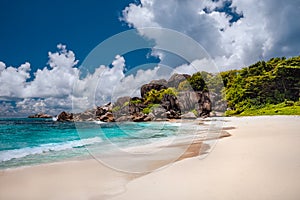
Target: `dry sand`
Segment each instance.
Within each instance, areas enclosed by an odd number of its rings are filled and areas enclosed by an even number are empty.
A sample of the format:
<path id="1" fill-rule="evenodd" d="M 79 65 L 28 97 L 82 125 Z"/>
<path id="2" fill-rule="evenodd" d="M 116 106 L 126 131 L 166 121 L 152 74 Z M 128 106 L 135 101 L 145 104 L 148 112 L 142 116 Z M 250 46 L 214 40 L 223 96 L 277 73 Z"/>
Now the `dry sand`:
<path id="1" fill-rule="evenodd" d="M 0 200 L 65 200 L 69 199 L 76 200 L 82 200 L 91 199 L 89 200 L 107 199 L 109 196 L 124 192 L 124 186 L 129 181 L 132 176 L 115 171 L 100 164 L 95 160 L 89 159 L 91 160 L 63 162 L 63 163 L 45 164 L 31 167 L 27 167 L 2 171 L 0 175 Z"/>
<path id="2" fill-rule="evenodd" d="M 228 118 L 225 126 L 237 128 L 229 131 L 232 135 L 217 142 L 212 151 L 201 158 L 191 156 L 197 156 L 199 147 L 204 145 L 198 142 L 194 143 L 180 160 L 170 166 L 143 176 L 118 172 L 104 166 L 95 160 L 87 160 L 50 164 L 0 171 L 0 199 L 6 200 L 25 199 L 32 200 L 39 199 L 51 199 L 93 200 L 102 199 L 127 200 L 168 199 L 181 200 L 186 199 L 190 200 L 209 199 L 239 199 L 300 199 L 300 117 L 290 116 L 274 116 L 270 117 L 256 117 Z M 215 144 L 215 140 L 211 140 L 210 144 Z M 183 159 L 187 157 L 193 158 Z"/>
<path id="3" fill-rule="evenodd" d="M 194 158 L 188 159 L 178 162 L 167 168 L 150 174 L 134 180 L 127 185 L 126 192 L 112 199 L 115 200 L 136 200 L 140 199 L 147 200 L 161 199 L 170 200 L 197 200 L 201 199 L 210 200 L 214 200 L 218 199 L 223 200 L 268 200 L 296 200 L 300 198 L 300 117 L 289 116 L 274 116 L 270 117 L 255 117 L 229 118 L 228 126 L 236 126 L 237 129 L 229 131 L 233 136 L 220 140 L 213 150 L 204 159 Z"/>

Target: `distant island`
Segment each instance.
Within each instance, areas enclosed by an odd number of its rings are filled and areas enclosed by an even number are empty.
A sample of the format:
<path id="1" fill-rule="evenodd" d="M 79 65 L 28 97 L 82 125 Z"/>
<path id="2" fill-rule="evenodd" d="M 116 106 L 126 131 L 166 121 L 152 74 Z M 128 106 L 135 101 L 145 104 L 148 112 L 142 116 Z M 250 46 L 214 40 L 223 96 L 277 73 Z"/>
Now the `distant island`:
<path id="1" fill-rule="evenodd" d="M 116 102 L 107 104 L 81 113 L 68 113 L 64 111 L 57 116 L 57 121 L 87 121 L 98 120 L 106 122 L 123 121 L 133 121 L 137 122 L 146 121 L 160 121 L 170 119 L 194 119 L 198 117 L 218 116 L 219 115 L 231 116 L 274 115 L 300 115 L 300 103 L 299 99 L 300 77 L 300 56 L 287 59 L 285 57 L 279 58 L 273 58 L 266 62 L 260 61 L 254 64 L 239 70 L 231 70 L 214 74 L 206 72 L 198 72 L 192 75 L 184 74 L 173 74 L 169 80 L 154 80 L 140 88 L 141 97 L 131 97 L 127 96 L 118 98 Z M 36 114 L 28 117 L 35 118 L 51 118 L 51 116 L 44 114 Z"/>

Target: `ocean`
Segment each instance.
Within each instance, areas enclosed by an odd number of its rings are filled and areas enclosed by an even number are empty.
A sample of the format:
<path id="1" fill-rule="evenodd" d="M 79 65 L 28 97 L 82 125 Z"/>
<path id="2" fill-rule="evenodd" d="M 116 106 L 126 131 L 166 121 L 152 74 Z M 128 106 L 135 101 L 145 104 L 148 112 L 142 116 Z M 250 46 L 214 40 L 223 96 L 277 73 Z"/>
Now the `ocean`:
<path id="1" fill-rule="evenodd" d="M 25 166 L 62 161 L 90 158 L 92 154 L 112 151 L 118 149 L 124 149 L 144 145 L 149 145 L 174 138 L 192 136 L 200 131 L 205 132 L 206 128 L 192 123 L 184 123 L 184 126 L 180 123 L 160 122 L 138 122 L 114 123 L 88 122 L 57 122 L 52 119 L 9 118 L 0 118 L 0 169 L 4 169 Z"/>

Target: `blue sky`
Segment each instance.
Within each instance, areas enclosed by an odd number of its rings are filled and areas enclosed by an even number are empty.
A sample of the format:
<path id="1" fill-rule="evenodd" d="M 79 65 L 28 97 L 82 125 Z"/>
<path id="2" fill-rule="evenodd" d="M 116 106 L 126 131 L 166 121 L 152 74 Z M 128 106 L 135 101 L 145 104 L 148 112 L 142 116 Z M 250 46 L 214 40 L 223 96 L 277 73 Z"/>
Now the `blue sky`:
<path id="1" fill-rule="evenodd" d="M 122 10 L 130 3 L 135 1 L 133 0 L 101 1 L 97 0 L 79 0 L 75 1 L 69 0 L 55 0 L 51 1 L 29 0 L 30 1 L 20 0 L 13 1 L 7 0 L 2 0 L 0 3 L 1 12 L 0 13 L 1 35 L 0 40 L 0 60 L 6 63 L 6 65 L 18 66 L 25 62 L 30 62 L 33 70 L 37 68 L 43 68 L 46 64 L 48 60 L 48 51 L 55 51 L 57 44 L 61 43 L 66 45 L 75 52 L 77 59 L 81 62 L 94 47 L 101 42 L 111 36 L 118 33 L 130 29 L 127 25 L 119 20 L 122 14 Z"/>
<path id="2" fill-rule="evenodd" d="M 154 79 L 167 78 L 174 72 L 193 74 L 196 69 L 210 71 L 214 65 L 221 71 L 240 68 L 262 60 L 267 60 L 273 57 L 288 57 L 300 55 L 300 24 L 298 20 L 300 16 L 300 2 L 293 0 L 245 0 L 241 1 L 237 0 L 142 0 L 138 1 L 121 0 L 107 1 L 89 0 L 65 1 L 51 0 L 17 0 L 13 1 L 1 0 L 0 5 L 1 10 L 0 15 L 0 116 L 25 116 L 32 113 L 45 112 L 55 115 L 64 110 L 72 111 L 75 99 L 79 105 L 86 105 L 81 109 L 109 102 L 118 96 L 126 95 L 139 96 L 139 86 Z M 153 49 L 140 50 L 123 55 L 113 55 L 112 63 L 101 66 L 94 66 L 93 72 L 83 79 L 80 78 L 80 66 L 90 51 L 103 41 L 116 34 L 130 29 L 135 29 L 138 36 L 153 43 Z M 177 55 L 155 49 L 166 41 L 181 48 L 182 51 L 196 53 L 191 50 L 190 46 L 179 41 L 170 41 L 158 34 L 143 31 L 146 27 L 165 28 L 176 31 L 191 38 L 203 48 L 203 52 L 209 56 L 196 58 L 188 63 Z M 127 73 L 131 68 L 148 63 L 154 63 L 149 67 L 138 70 L 132 75 Z M 114 48 L 120 48 L 122 44 L 114 44 Z M 78 86 L 78 91 L 74 91 L 74 85 Z M 163 66 L 169 66 L 168 70 L 163 69 Z"/>

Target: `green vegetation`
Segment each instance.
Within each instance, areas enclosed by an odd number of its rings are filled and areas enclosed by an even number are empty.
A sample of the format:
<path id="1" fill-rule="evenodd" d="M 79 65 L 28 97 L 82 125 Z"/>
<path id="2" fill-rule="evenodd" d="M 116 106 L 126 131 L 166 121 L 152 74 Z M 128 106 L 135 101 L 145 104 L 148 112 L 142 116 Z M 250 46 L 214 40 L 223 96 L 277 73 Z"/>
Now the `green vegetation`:
<path id="1" fill-rule="evenodd" d="M 202 72 L 198 72 L 194 74 L 189 78 L 187 80 L 183 81 L 179 84 L 178 89 L 180 91 L 189 91 L 187 90 L 194 91 L 202 91 L 206 92 L 207 91 L 214 92 L 220 94 L 221 94 L 222 90 L 224 86 L 222 78 L 223 77 L 219 74 L 213 74 L 203 71 Z"/>
<path id="2" fill-rule="evenodd" d="M 130 103 L 135 104 L 135 105 L 138 104 L 142 103 L 142 100 L 141 99 L 137 99 L 135 100 L 130 100 Z"/>
<path id="3" fill-rule="evenodd" d="M 122 108 L 119 106 L 115 106 L 114 108 L 113 106 L 112 112 L 116 112 L 120 110 Z"/>
<path id="4" fill-rule="evenodd" d="M 143 112 L 141 113 L 148 114 L 153 111 L 154 108 L 160 107 L 160 104 L 154 104 L 150 103 L 152 104 L 148 104 L 148 106 L 141 111 Z"/>
<path id="5" fill-rule="evenodd" d="M 142 112 L 142 113 L 147 114 L 149 114 L 151 111 L 151 109 L 147 107 L 143 109 Z"/>
<path id="6" fill-rule="evenodd" d="M 292 102 L 296 102 L 299 101 L 300 75 L 300 56 L 288 59 L 284 58 L 273 58 L 267 62 L 261 61 L 240 70 L 233 70 L 220 73 L 223 79 L 225 88 L 223 91 L 224 96 L 227 102 L 228 106 L 231 110 L 226 112 L 226 115 L 259 115 L 266 114 L 264 115 L 273 114 L 300 114 L 299 109 L 300 109 L 298 103 L 296 103 L 291 107 Z"/>
<path id="7" fill-rule="evenodd" d="M 166 89 L 165 89 L 158 91 L 154 89 L 153 89 L 147 93 L 145 97 L 145 101 L 146 103 L 150 103 L 159 104 L 163 98 L 165 96 L 163 95 L 169 94 L 167 95 L 172 95 L 176 96 L 177 94 L 177 92 L 175 88 L 168 88 Z"/>
<path id="8" fill-rule="evenodd" d="M 125 107 L 129 105 L 129 101 L 128 101 L 124 103 L 122 107 Z"/>
<path id="9" fill-rule="evenodd" d="M 187 80 L 191 87 L 194 91 L 206 91 L 208 90 L 207 87 L 205 79 L 203 76 L 209 74 L 205 72 L 198 72 L 194 74 L 189 78 Z"/>
<path id="10" fill-rule="evenodd" d="M 189 80 L 185 80 L 185 81 L 180 82 L 178 86 L 178 90 L 181 91 L 191 91 L 192 90 L 191 86 L 188 81 Z"/>
<path id="11" fill-rule="evenodd" d="M 297 106 L 296 104 L 291 106 L 290 106 L 283 102 L 284 103 L 276 104 L 277 105 L 269 104 L 262 106 L 264 107 L 259 107 L 255 108 L 255 107 L 248 109 L 239 114 L 239 116 L 247 116 L 266 115 L 300 115 L 300 103 L 299 101 Z M 233 111 L 227 111 L 226 113 L 227 115 L 231 115 L 233 114 L 229 113 Z"/>
<path id="12" fill-rule="evenodd" d="M 193 112 L 195 116 L 199 116 L 199 114 L 197 110 L 195 109 L 191 110 L 192 114 Z"/>

